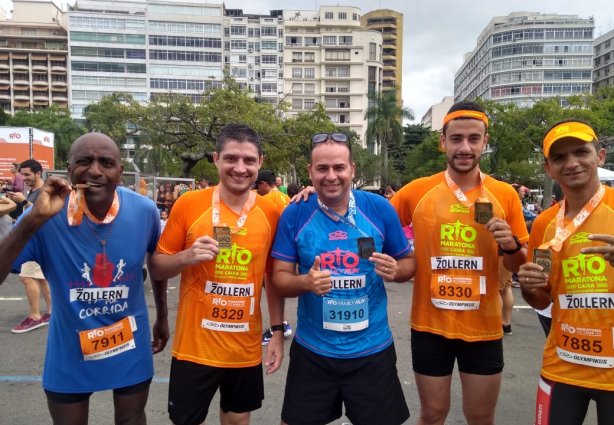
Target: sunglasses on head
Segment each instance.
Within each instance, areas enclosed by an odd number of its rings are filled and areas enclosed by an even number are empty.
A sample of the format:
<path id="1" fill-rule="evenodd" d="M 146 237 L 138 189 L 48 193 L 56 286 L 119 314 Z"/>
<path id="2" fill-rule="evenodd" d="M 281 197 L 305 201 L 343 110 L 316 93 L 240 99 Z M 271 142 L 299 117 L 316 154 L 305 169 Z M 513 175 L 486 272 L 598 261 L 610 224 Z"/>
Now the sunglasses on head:
<path id="1" fill-rule="evenodd" d="M 320 133 L 312 136 L 312 145 L 314 145 L 325 142 L 330 138 L 332 141 L 340 143 L 347 143 L 348 139 L 347 135 L 342 133 L 331 133 L 333 134 L 325 133 Z"/>

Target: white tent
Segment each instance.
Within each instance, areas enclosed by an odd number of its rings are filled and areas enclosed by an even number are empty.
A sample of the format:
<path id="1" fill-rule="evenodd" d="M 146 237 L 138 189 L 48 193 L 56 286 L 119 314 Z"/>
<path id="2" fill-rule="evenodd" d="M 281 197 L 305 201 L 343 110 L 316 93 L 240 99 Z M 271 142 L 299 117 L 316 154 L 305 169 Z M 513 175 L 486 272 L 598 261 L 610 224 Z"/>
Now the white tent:
<path id="1" fill-rule="evenodd" d="M 614 181 L 614 171 L 611 171 L 607 169 L 599 167 L 598 170 L 598 174 L 600 182 L 601 181 Z"/>

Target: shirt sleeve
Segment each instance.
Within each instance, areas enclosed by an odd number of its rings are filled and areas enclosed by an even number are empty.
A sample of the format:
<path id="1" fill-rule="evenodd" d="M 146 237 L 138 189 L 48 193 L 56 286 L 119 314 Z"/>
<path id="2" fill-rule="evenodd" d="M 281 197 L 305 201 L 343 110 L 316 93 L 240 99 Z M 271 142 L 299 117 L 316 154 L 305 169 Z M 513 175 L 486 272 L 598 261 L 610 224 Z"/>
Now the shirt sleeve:
<path id="1" fill-rule="evenodd" d="M 407 256 L 411 252 L 408 240 L 402 227 L 399 218 L 394 209 L 389 203 L 389 202 L 382 199 L 383 202 L 378 202 L 378 213 L 383 220 L 385 230 L 383 251 L 387 254 L 397 259 Z"/>
<path id="2" fill-rule="evenodd" d="M 294 263 L 298 263 L 298 256 L 297 247 L 295 241 L 295 224 L 297 215 L 300 205 L 292 204 L 286 208 L 280 217 L 271 253 L 271 257 L 287 262 Z"/>

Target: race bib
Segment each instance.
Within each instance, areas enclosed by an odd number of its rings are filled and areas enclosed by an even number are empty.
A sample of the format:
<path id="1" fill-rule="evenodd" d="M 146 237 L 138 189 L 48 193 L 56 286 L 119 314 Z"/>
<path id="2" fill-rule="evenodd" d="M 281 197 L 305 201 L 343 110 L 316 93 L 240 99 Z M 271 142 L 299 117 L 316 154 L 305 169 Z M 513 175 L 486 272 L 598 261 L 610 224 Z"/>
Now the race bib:
<path id="1" fill-rule="evenodd" d="M 430 287 L 431 295 L 431 301 L 434 306 L 441 309 L 462 310 L 477 310 L 480 306 L 480 295 L 485 293 L 485 276 L 451 275 L 433 274 L 431 278 L 431 283 Z"/>
<path id="2" fill-rule="evenodd" d="M 93 360 L 98 360 L 114 356 L 132 349 L 136 347 L 133 335 L 133 332 L 137 330 L 136 322 L 133 316 L 129 316 L 111 325 L 79 332 L 80 344 L 84 360 L 88 361 Z"/>
<path id="3" fill-rule="evenodd" d="M 336 299 L 328 297 L 323 297 L 323 328 L 325 329 L 343 332 L 359 331 L 368 328 L 369 321 L 368 298 L 366 295 L 362 297 L 350 299 Z"/>
<path id="4" fill-rule="evenodd" d="M 575 326 L 565 322 L 560 322 L 559 326 L 555 326 L 556 344 L 556 351 L 559 358 L 565 361 L 586 366 L 600 368 L 614 368 L 614 347 L 612 335 L 614 330 L 611 328 L 587 327 Z"/>
<path id="5" fill-rule="evenodd" d="M 254 310 L 254 284 L 246 284 L 220 283 L 208 281 L 205 286 L 204 311 L 204 316 L 201 322 L 202 327 L 211 330 L 229 332 L 247 332 L 250 330 L 249 323 Z"/>

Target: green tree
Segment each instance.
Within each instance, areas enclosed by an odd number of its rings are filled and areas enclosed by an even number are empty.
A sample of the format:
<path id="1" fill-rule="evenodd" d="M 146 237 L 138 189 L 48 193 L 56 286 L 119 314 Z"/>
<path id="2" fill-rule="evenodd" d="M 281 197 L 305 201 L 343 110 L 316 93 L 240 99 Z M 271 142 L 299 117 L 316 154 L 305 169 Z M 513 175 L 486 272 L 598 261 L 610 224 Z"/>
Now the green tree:
<path id="1" fill-rule="evenodd" d="M 409 152 L 405 159 L 405 171 L 402 175 L 402 183 L 406 183 L 415 179 L 442 171 L 446 168 L 446 164 L 445 155 L 439 149 L 439 134 L 435 132 L 431 132 L 426 138 Z"/>
<path id="2" fill-rule="evenodd" d="M 369 94 L 369 106 L 365 114 L 365 119 L 368 121 L 366 135 L 367 143 L 371 143 L 375 142 L 380 148 L 380 152 L 382 159 L 381 175 L 382 179 L 382 186 L 388 185 L 388 162 L 389 150 L 393 147 L 398 147 L 401 143 L 403 139 L 403 130 L 402 121 L 404 118 L 413 120 L 413 116 L 409 109 L 401 107 L 397 104 L 396 95 L 396 91 L 380 91 Z"/>
<path id="3" fill-rule="evenodd" d="M 139 130 L 135 124 L 135 118 L 141 107 L 141 106 L 130 94 L 124 93 L 114 93 L 110 95 L 105 96 L 97 102 L 90 104 L 85 107 L 83 114 L 85 117 L 85 125 L 88 131 L 94 131 L 104 133 L 113 139 L 120 147 L 127 142 L 128 136 L 135 135 Z"/>

